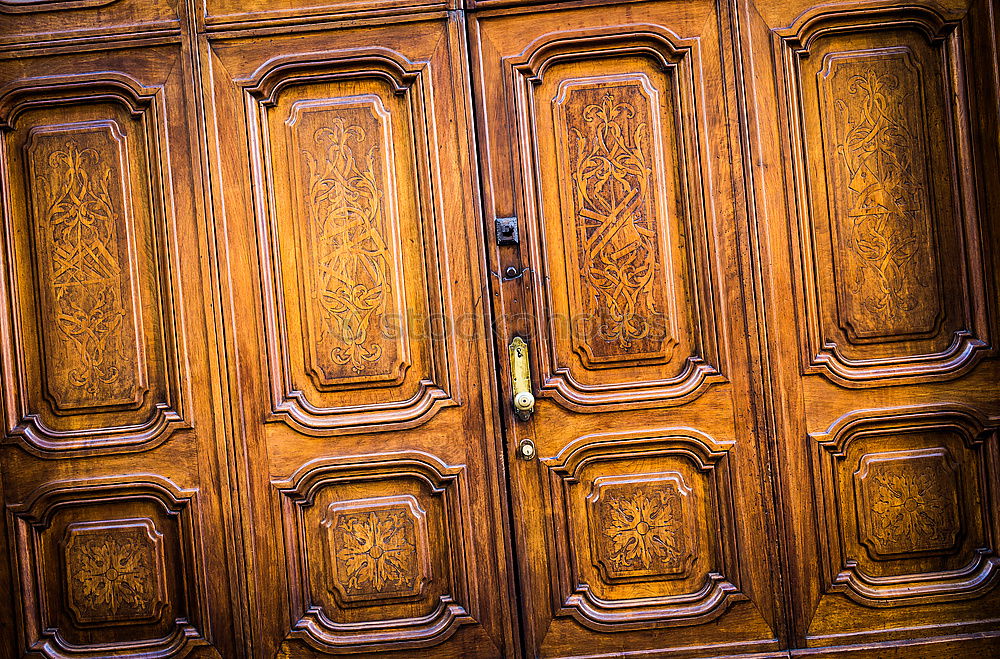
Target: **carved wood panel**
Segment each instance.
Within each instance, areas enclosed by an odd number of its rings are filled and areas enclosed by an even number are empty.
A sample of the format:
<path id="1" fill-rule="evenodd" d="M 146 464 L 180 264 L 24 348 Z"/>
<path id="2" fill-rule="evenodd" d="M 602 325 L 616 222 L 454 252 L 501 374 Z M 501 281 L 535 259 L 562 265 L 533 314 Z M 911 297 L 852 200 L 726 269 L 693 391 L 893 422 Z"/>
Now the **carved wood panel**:
<path id="1" fill-rule="evenodd" d="M 696 624 L 719 617 L 733 602 L 746 599 L 727 575 L 734 573 L 735 536 L 722 511 L 731 506 L 731 490 L 725 457 L 729 447 L 692 430 L 666 429 L 657 431 L 597 434 L 578 438 L 556 456 L 543 459 L 552 481 L 553 542 L 560 547 L 558 568 L 553 573 L 553 588 L 560 598 L 559 615 L 570 616 L 589 628 L 605 631 Z"/>
<path id="2" fill-rule="evenodd" d="M 25 604 L 26 636 L 30 647 L 46 656 L 101 656 L 110 646 L 127 653 L 148 652 L 160 657 L 206 645 L 201 625 L 208 606 L 201 595 L 205 578 L 202 547 L 195 531 L 198 513 L 197 490 L 182 490 L 169 480 L 147 474 L 129 474 L 116 477 L 54 481 L 37 488 L 26 502 L 8 506 L 12 545 L 19 557 L 19 594 Z"/>
<path id="3" fill-rule="evenodd" d="M 824 433 L 815 433 L 817 475 L 815 491 L 828 505 L 823 530 L 826 534 L 828 592 L 840 592 L 867 606 L 889 606 L 977 597 L 995 587 L 1000 563 L 992 533 L 990 511 L 997 497 L 995 483 L 985 476 L 996 455 L 995 426 L 987 426 L 975 411 L 961 406 L 938 405 L 887 410 L 862 410 L 845 415 Z"/>
<path id="4" fill-rule="evenodd" d="M 5 359 L 14 376 L 5 382 L 7 401 L 7 437 L 37 452 L 130 450 L 164 441 L 175 428 L 184 427 L 175 318 L 176 279 L 167 268 L 176 236 L 166 228 L 166 207 L 146 200 L 160 198 L 158 178 L 165 165 L 157 148 L 156 90 L 137 87 L 120 78 L 91 76 L 83 101 L 57 111 L 48 107 L 63 94 L 76 92 L 81 80 L 51 78 L 10 91 L 0 102 L 8 126 L 7 163 L 12 213 L 7 216 L 5 234 L 13 258 L 5 295 L 15 314 L 4 345 Z"/>
<path id="5" fill-rule="evenodd" d="M 294 60 L 270 67 L 248 86 L 256 111 L 250 120 L 260 133 L 252 145 L 259 185 L 269 192 L 257 210 L 262 262 L 272 268 L 264 272 L 273 417 L 311 434 L 355 431 L 423 423 L 442 407 L 455 404 L 447 335 L 442 313 L 450 294 L 437 277 L 440 249 L 434 247 L 440 219 L 421 182 L 428 178 L 428 142 L 410 125 L 411 112 L 423 117 L 427 82 L 418 65 L 386 58 L 379 49 L 370 49 L 367 62 L 361 53 L 349 59 L 316 63 L 310 75 L 302 75 Z M 358 405 L 358 389 L 365 389 L 366 404 Z M 373 78 L 365 63 L 376 66 L 380 73 Z M 418 236 L 424 249 L 411 247 Z"/>
<path id="6" fill-rule="evenodd" d="M 953 378 L 969 370 L 988 348 L 981 291 L 968 284 L 979 279 L 976 260 L 965 257 L 979 252 L 976 208 L 967 201 L 969 149 L 963 133 L 968 110 L 956 85 L 961 84 L 959 35 L 956 25 L 920 8 L 900 15 L 888 10 L 873 22 L 872 16 L 834 10 L 807 16 L 791 27 L 777 32 L 790 113 L 789 137 L 795 162 L 795 204 L 800 230 L 797 243 L 802 265 L 798 301 L 806 312 L 801 323 L 807 369 L 851 387 L 886 378 L 903 379 Z M 960 99 L 955 113 L 951 112 L 951 98 Z M 820 158 L 807 158 L 806 153 L 822 153 Z"/>
<path id="7" fill-rule="evenodd" d="M 627 404 L 666 405 L 689 401 L 709 384 L 721 381 L 711 283 L 704 269 L 715 255 L 707 244 L 704 212 L 703 153 L 699 151 L 700 116 L 691 71 L 700 65 L 698 44 L 639 29 L 620 42 L 616 36 L 551 38 L 504 62 L 516 76 L 514 89 L 524 115 L 519 136 L 525 156 L 524 174 L 534 192 L 526 200 L 527 236 L 539 270 L 536 276 L 546 284 L 536 289 L 535 329 L 543 342 L 539 356 L 543 394 L 574 410 L 603 410 Z M 553 167 L 540 167 L 538 162 L 553 162 Z"/>

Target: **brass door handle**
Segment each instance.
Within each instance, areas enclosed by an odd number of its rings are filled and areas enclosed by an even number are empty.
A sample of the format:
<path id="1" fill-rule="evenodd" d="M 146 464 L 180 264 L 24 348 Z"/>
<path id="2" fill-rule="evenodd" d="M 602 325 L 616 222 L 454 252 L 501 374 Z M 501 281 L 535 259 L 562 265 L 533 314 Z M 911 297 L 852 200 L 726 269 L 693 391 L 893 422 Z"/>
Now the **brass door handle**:
<path id="1" fill-rule="evenodd" d="M 520 420 L 527 421 L 533 412 L 535 400 L 531 390 L 530 367 L 527 344 L 521 337 L 515 337 L 510 344 L 509 349 L 513 403 L 515 413 Z"/>

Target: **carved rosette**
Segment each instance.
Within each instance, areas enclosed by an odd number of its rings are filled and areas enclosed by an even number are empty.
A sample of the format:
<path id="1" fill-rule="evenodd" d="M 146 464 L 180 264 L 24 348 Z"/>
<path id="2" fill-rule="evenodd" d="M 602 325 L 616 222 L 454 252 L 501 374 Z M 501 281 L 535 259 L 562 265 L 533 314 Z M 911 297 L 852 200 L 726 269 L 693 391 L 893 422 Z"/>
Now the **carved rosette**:
<path id="1" fill-rule="evenodd" d="M 917 451 L 906 450 L 867 454 L 862 458 L 855 478 L 859 518 L 862 522 L 860 540 L 876 558 L 915 553 L 952 552 L 955 548 L 961 528 L 961 510 L 958 499 L 959 489 L 957 466 L 946 448 Z"/>
<path id="2" fill-rule="evenodd" d="M 67 526 L 64 549 L 68 606 L 78 624 L 137 622 L 156 619 L 164 603 L 163 570 L 163 552 L 161 538 L 149 518 L 111 522 L 82 522 Z"/>
<path id="3" fill-rule="evenodd" d="M 589 500 L 591 511 L 589 517 L 596 559 L 607 579 L 666 577 L 684 575 L 694 554 L 695 538 L 689 537 L 688 514 L 691 492 L 680 473 L 670 473 L 654 478 L 638 481 L 613 477 L 596 479 Z"/>
<path id="4" fill-rule="evenodd" d="M 408 495 L 367 500 L 334 502 L 329 506 L 321 523 L 327 536 L 330 563 L 333 567 L 331 590 L 347 604 L 403 598 L 419 597 L 431 576 L 427 543 L 426 514 L 415 498 Z"/>

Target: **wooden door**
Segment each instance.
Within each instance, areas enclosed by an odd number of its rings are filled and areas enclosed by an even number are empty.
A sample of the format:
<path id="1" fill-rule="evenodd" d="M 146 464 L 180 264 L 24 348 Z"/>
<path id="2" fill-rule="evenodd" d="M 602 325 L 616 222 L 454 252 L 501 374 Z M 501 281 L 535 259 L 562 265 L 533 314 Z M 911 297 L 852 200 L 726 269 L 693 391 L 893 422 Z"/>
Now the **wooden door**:
<path id="1" fill-rule="evenodd" d="M 497 232 L 504 244 L 490 249 L 502 381 L 509 401 L 511 393 L 506 346 L 518 336 L 526 341 L 537 403 L 529 421 L 522 421 L 504 404 L 523 621 L 529 656 L 608 656 L 625 652 L 738 653 L 778 648 L 776 554 L 767 534 L 769 499 L 753 412 L 753 386 L 747 341 L 745 220 L 739 191 L 740 153 L 734 130 L 733 39 L 730 15 L 715 2 L 646 3 L 526 12 L 496 9 L 481 1 L 471 27 L 486 220 L 515 218 L 519 241 Z M 519 446 L 531 442 L 536 453 L 530 460 L 513 458 Z"/>
<path id="2" fill-rule="evenodd" d="M 276 34 L 248 30 L 205 37 L 201 53 L 211 128 L 208 135 L 215 217 L 224 242 L 220 260 L 235 416 L 244 452 L 236 457 L 246 548 L 247 622 L 255 656 L 307 656 L 340 652 L 413 650 L 415 656 L 514 656 L 513 580 L 510 575 L 504 473 L 498 452 L 491 357 L 484 327 L 482 241 L 475 204 L 463 24 L 460 15 L 405 18 L 397 24 Z M 209 6 L 208 28 L 234 20 L 222 2 Z"/>
<path id="3" fill-rule="evenodd" d="M 997 651 L 998 493 L 997 427 L 1000 420 L 1000 373 L 997 361 L 997 79 L 995 3 L 974 0 L 939 3 L 742 3 L 740 21 L 744 27 L 752 151 L 763 167 L 753 173 L 765 290 L 760 323 L 768 340 L 775 435 L 792 623 L 790 643 L 800 647 L 871 644 L 872 654 L 928 636 L 947 636 L 928 647 L 897 650 L 921 656 L 993 655 Z"/>
<path id="4" fill-rule="evenodd" d="M 188 52 L 178 38 L 185 20 L 174 2 L 126 2 L 101 11 L 74 2 L 81 11 L 41 12 L 35 3 L 0 3 L 0 174 L 2 203 L 0 241 L 0 389 L 4 409 L 1 453 L 5 539 L 0 584 L 0 656 L 71 656 L 232 656 L 235 651 L 229 588 L 239 577 L 225 557 L 232 540 L 224 534 L 228 498 L 221 410 L 212 309 L 205 216 L 192 191 L 200 188 L 196 114 L 189 90 L 193 75 Z M 108 34 L 157 32 L 162 38 L 137 45 L 138 37 L 106 43 Z"/>

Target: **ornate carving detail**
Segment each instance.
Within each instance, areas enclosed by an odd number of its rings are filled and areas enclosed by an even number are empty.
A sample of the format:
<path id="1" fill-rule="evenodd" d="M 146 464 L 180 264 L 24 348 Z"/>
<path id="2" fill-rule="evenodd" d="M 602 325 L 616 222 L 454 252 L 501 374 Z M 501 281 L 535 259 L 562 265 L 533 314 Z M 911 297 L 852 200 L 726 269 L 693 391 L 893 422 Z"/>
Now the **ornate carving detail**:
<path id="1" fill-rule="evenodd" d="M 580 98 L 581 110 L 575 105 L 566 112 L 568 129 L 575 138 L 571 167 L 577 238 L 577 262 L 580 269 L 581 300 L 584 311 L 594 317 L 596 335 L 605 345 L 586 340 L 584 344 L 592 359 L 615 358 L 623 354 L 656 352 L 661 349 L 667 334 L 666 318 L 653 289 L 662 273 L 654 207 L 651 197 L 653 181 L 652 169 L 648 161 L 648 104 L 639 85 L 633 83 L 611 87 L 581 87 L 570 92 L 570 96 Z M 588 103 L 598 94 L 601 100 Z"/>
<path id="2" fill-rule="evenodd" d="M 411 494 L 354 501 L 336 501 L 329 506 L 321 523 L 326 530 L 331 564 L 331 589 L 346 603 L 380 601 L 388 599 L 419 597 L 431 576 L 427 538 L 426 513 Z"/>
<path id="3" fill-rule="evenodd" d="M 59 408 L 76 408 L 136 402 L 139 353 L 132 296 L 129 258 L 127 194 L 124 173 L 124 138 L 114 123 L 103 122 L 70 131 L 46 129 L 33 132 L 28 149 L 32 174 L 31 185 L 41 285 L 43 332 L 45 337 L 48 387 Z"/>
<path id="4" fill-rule="evenodd" d="M 339 514 L 336 526 L 332 528 L 334 539 L 336 572 L 345 594 L 366 599 L 373 599 L 413 594 L 418 578 L 418 560 L 413 519 L 407 506 L 395 506 L 349 514 Z"/>
<path id="5" fill-rule="evenodd" d="M 926 154 L 919 122 L 915 125 L 912 116 L 923 117 L 923 104 L 919 81 L 906 50 L 859 58 L 842 55 L 832 57 L 824 81 L 830 128 L 836 131 L 836 150 L 840 172 L 835 190 L 838 213 L 834 224 L 845 246 L 843 263 L 834 259 L 845 281 L 840 292 L 846 311 L 845 323 L 857 338 L 867 339 L 932 332 L 940 309 L 934 259 L 930 245 L 934 241 L 925 175 Z"/>
<path id="6" fill-rule="evenodd" d="M 302 150 L 308 183 L 307 203 L 315 253 L 316 287 L 313 298 L 319 312 L 313 340 L 316 345 L 315 364 L 327 380 L 369 372 L 384 352 L 376 338 L 391 290 L 387 243 L 384 235 L 382 154 L 377 131 L 366 131 L 359 123 L 350 123 L 342 117 L 330 117 L 327 125 L 314 130 L 312 149 Z"/>
<path id="7" fill-rule="evenodd" d="M 862 541 L 875 554 L 885 556 L 923 552 L 950 551 L 955 548 L 961 525 L 956 466 L 945 448 L 920 451 L 898 451 L 870 454 L 863 457 L 859 470 L 855 475 L 858 492 L 859 517 L 864 524 Z"/>
<path id="8" fill-rule="evenodd" d="M 677 473 L 676 480 L 660 481 L 654 485 L 632 484 L 608 487 L 601 492 L 602 501 L 598 507 L 601 530 L 598 544 L 610 576 L 630 576 L 643 575 L 652 576 L 676 574 L 684 571 L 687 551 L 682 512 L 682 498 L 691 491 L 683 485 L 681 478 Z"/>
<path id="9" fill-rule="evenodd" d="M 68 583 L 69 607 L 79 623 L 121 622 L 154 618 L 161 599 L 160 590 L 160 579 L 162 571 L 162 553 L 159 537 L 149 520 L 134 520 L 120 523 L 79 523 L 68 526 L 65 554 Z"/>
<path id="10" fill-rule="evenodd" d="M 477 601 L 466 565 L 473 559 L 464 528 L 465 466 L 446 466 L 428 453 L 403 452 L 390 455 L 332 458 L 306 463 L 286 481 L 271 482 L 282 495 L 282 517 L 288 545 L 289 606 L 293 622 L 291 635 L 324 650 L 424 647 L 442 642 L 461 625 L 474 624 L 478 618 Z M 357 499 L 344 498 L 363 491 L 393 492 L 414 492 Z"/>

